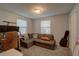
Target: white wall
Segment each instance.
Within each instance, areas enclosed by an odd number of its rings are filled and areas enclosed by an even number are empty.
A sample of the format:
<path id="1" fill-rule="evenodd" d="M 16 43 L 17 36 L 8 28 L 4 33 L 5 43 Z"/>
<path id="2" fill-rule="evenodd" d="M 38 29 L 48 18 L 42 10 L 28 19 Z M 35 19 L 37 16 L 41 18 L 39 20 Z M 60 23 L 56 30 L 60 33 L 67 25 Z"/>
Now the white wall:
<path id="1" fill-rule="evenodd" d="M 28 23 L 28 30 L 27 28 L 28 32 L 32 32 L 32 20 L 29 18 L 24 17 L 14 13 L 3 9 L 0 9 L 0 25 L 5 25 L 7 24 L 1 21 L 5 21 L 3 20 L 13 22 L 17 23 L 16 22 L 16 20 L 19 19 L 26 20 Z M 11 24 L 9 25 L 15 26 L 17 25 L 15 24 Z"/>
<path id="2" fill-rule="evenodd" d="M 77 37 L 79 40 L 79 4 L 76 5 L 77 11 Z"/>
<path id="3" fill-rule="evenodd" d="M 15 22 L 17 18 L 17 15 L 9 12 L 2 9 L 0 9 L 0 25 L 5 25 L 7 24 L 1 21 L 7 20 L 5 21 L 8 21 Z M 16 24 L 12 24 L 10 25 L 14 25 Z"/>
<path id="4" fill-rule="evenodd" d="M 59 43 L 59 42 L 64 35 L 65 32 L 68 28 L 68 16 L 63 14 L 64 15 L 53 16 L 49 17 L 45 17 L 39 18 L 34 20 L 34 25 L 35 29 L 34 27 L 34 32 L 39 33 L 40 33 L 40 21 L 43 20 L 50 20 L 51 22 L 51 34 L 53 34 L 57 43 Z"/>
<path id="5" fill-rule="evenodd" d="M 70 35 L 69 42 L 69 46 L 73 54 L 78 38 L 79 40 L 79 4 L 76 4 L 72 10 L 69 15 L 69 25 Z"/>
<path id="6" fill-rule="evenodd" d="M 68 19 L 67 15 L 62 15 L 58 16 L 55 16 L 53 20 L 52 21 L 52 32 L 54 35 L 57 43 L 59 43 L 62 37 L 64 36 L 65 32 L 68 28 Z"/>

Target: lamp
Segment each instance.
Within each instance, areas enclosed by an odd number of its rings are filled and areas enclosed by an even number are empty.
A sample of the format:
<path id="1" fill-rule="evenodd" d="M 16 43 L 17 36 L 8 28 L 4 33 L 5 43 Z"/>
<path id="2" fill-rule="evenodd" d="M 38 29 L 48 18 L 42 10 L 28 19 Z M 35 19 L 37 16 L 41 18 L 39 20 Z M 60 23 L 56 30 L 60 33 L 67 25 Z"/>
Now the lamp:
<path id="1" fill-rule="evenodd" d="M 41 10 L 39 9 L 35 9 L 35 13 L 40 14 Z"/>

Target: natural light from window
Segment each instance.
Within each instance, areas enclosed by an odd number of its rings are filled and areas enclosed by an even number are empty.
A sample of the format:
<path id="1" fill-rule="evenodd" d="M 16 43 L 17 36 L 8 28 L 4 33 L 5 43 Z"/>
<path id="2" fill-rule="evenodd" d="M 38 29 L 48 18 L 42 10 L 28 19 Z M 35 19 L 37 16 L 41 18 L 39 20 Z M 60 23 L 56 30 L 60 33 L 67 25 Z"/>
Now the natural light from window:
<path id="1" fill-rule="evenodd" d="M 45 20 L 41 21 L 41 33 L 44 34 L 50 34 L 50 27 L 51 23 L 50 20 Z"/>
<path id="2" fill-rule="evenodd" d="M 17 26 L 19 26 L 19 30 L 21 34 L 25 34 L 27 31 L 27 21 L 23 20 L 17 20 Z"/>

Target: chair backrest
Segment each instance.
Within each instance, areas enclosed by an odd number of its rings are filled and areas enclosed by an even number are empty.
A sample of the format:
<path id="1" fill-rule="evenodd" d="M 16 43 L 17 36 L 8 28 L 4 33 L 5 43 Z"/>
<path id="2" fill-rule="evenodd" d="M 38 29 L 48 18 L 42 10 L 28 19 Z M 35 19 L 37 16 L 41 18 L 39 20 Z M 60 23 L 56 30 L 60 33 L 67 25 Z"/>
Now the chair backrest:
<path id="1" fill-rule="evenodd" d="M 17 48 L 18 44 L 18 38 L 19 40 L 18 33 L 15 31 L 11 31 L 13 32 L 7 32 L 5 36 L 5 39 L 3 43 L 3 50 L 7 50 L 13 48 Z"/>

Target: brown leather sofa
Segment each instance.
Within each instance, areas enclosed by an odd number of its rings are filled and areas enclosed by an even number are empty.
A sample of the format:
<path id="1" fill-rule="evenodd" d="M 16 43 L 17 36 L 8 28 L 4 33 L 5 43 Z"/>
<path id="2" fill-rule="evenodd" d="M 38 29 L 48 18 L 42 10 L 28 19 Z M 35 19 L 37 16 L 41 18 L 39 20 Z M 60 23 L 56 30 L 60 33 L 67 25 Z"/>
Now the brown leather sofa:
<path id="1" fill-rule="evenodd" d="M 31 35 L 30 38 L 27 39 L 26 37 L 23 41 L 22 39 L 22 41 L 25 47 L 29 48 L 30 47 L 33 45 L 35 45 L 46 48 L 51 49 L 55 49 L 56 41 L 55 43 L 54 36 L 51 34 L 37 34 L 37 38 L 33 38 L 33 35 L 37 33 L 33 33 L 31 34 L 30 34 L 27 36 Z M 46 36 L 50 39 L 49 40 L 45 40 L 41 39 L 42 36 Z"/>

